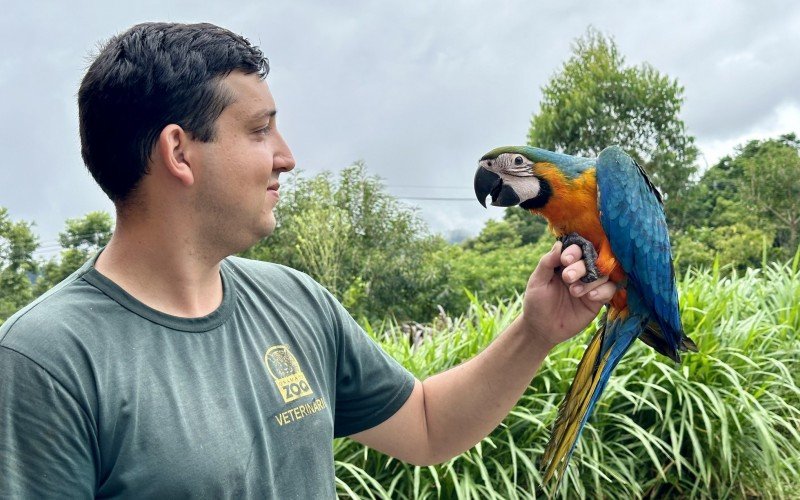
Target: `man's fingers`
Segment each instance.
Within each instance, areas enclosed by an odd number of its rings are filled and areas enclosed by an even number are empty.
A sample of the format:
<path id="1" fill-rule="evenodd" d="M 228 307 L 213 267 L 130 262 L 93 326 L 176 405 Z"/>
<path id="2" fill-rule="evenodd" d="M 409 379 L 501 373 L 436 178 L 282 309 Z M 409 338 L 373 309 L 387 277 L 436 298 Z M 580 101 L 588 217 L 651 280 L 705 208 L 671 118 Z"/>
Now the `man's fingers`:
<path id="1" fill-rule="evenodd" d="M 566 267 L 576 262 L 581 260 L 583 256 L 582 249 L 577 245 L 573 244 L 563 250 L 560 257 L 562 265 Z"/>
<path id="2" fill-rule="evenodd" d="M 588 284 L 578 283 L 570 286 L 570 294 L 576 297 L 585 297 L 593 301 L 604 303 L 609 302 L 616 292 L 617 288 L 616 284 L 608 281 L 608 277 L 602 275 L 597 281 Z"/>
<path id="3" fill-rule="evenodd" d="M 562 273 L 562 278 L 565 283 L 570 284 L 574 283 L 579 280 L 586 275 L 587 270 L 586 269 L 585 262 L 582 260 L 578 260 L 578 261 L 566 267 L 565 268 Z M 562 263 L 564 258 L 562 253 Z"/>
<path id="4" fill-rule="evenodd" d="M 556 241 L 550 252 L 546 254 L 540 259 L 539 263 L 533 273 L 531 280 L 533 285 L 545 285 L 552 279 L 555 273 L 555 269 L 561 265 L 561 254 L 562 244 L 560 241 Z"/>

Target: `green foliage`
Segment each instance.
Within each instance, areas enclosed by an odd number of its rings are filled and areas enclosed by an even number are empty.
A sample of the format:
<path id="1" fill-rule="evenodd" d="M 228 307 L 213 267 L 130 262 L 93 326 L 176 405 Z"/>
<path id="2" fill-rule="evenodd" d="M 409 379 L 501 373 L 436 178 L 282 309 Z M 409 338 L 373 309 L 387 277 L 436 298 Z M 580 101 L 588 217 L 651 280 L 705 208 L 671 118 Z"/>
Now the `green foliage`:
<path id="1" fill-rule="evenodd" d="M 784 256 L 795 250 L 800 242 L 800 142 L 793 133 L 776 139 L 761 141 L 752 141 L 740 149 L 738 160 L 743 171 L 743 178 L 739 188 L 742 197 L 759 215 L 773 224 L 779 230 L 779 245 L 785 249 Z"/>
<path id="2" fill-rule="evenodd" d="M 710 263 L 719 254 L 721 264 L 728 264 L 740 270 L 760 266 L 766 261 L 786 259 L 798 249 L 800 227 L 800 144 L 793 133 L 776 139 L 749 142 L 745 145 L 737 147 L 735 155 L 725 157 L 707 171 L 703 176 L 686 194 L 670 222 L 673 229 L 673 242 L 682 270 L 691 265 L 700 266 Z"/>
<path id="3" fill-rule="evenodd" d="M 112 236 L 114 222 L 111 216 L 103 211 L 93 211 L 80 218 L 68 219 L 65 223 L 65 230 L 59 233 L 59 239 L 62 249 L 59 256 L 41 264 L 38 278 L 35 283 L 34 294 L 38 296 L 46 291 L 70 275 L 88 260 L 90 256 L 106 245 Z"/>
<path id="4" fill-rule="evenodd" d="M 88 252 L 95 252 L 107 244 L 113 233 L 114 220 L 109 213 L 102 211 L 94 211 L 88 213 L 82 217 L 73 219 L 68 219 L 65 223 L 65 230 L 59 234 L 59 241 L 62 247 L 66 249 L 73 249 L 84 250 Z"/>
<path id="5" fill-rule="evenodd" d="M 357 317 L 376 319 L 393 316 L 400 320 L 428 320 L 436 314 L 438 305 L 447 302 L 453 293 L 446 285 L 450 272 L 447 257 L 448 244 L 440 237 L 431 236 L 416 212 L 387 194 L 380 179 L 368 175 L 363 163 L 357 163 L 341 171 L 337 180 L 328 172 L 307 179 L 294 174 L 281 190 L 282 199 L 275 209 L 279 225 L 271 236 L 244 253 L 248 257 L 280 263 L 308 273 L 325 286 Z"/>
<path id="6" fill-rule="evenodd" d="M 503 221 L 488 220 L 478 236 L 464 241 L 460 247 L 453 248 L 449 254 L 452 264 L 452 270 L 449 287 L 478 294 L 482 300 L 493 302 L 524 291 L 528 280 L 542 255 L 550 250 L 556 239 L 547 231 L 546 222 L 542 217 L 532 215 L 529 211 L 516 207 L 506 209 Z M 467 293 L 462 293 L 443 305 L 447 311 L 459 313 L 467 310 L 469 301 Z"/>
<path id="7" fill-rule="evenodd" d="M 676 266 L 682 273 L 690 267 L 703 267 L 712 264 L 716 258 L 719 265 L 742 271 L 750 267 L 759 267 L 767 260 L 773 260 L 778 257 L 771 247 L 776 234 L 771 225 L 762 223 L 742 202 L 718 197 L 704 226 L 688 226 L 685 230 L 673 232 L 672 242 Z"/>
<path id="8" fill-rule="evenodd" d="M 683 321 L 687 332 L 697 343 L 701 352 L 686 354 L 679 367 L 638 342 L 622 360 L 586 428 L 559 491 L 545 494 L 537 464 L 546 444 L 560 402 L 571 381 L 584 347 L 581 341 L 563 343 L 550 354 L 519 404 L 496 430 L 473 449 L 448 462 L 434 467 L 413 467 L 343 438 L 334 442 L 339 495 L 351 498 L 530 498 L 536 495 L 569 498 L 698 498 L 793 497 L 800 476 L 800 340 L 795 333 L 800 329 L 800 252 L 791 263 L 724 277 L 714 270 L 688 272 L 679 284 Z M 520 311 L 521 301 L 482 305 L 473 297 L 469 311 L 463 316 L 442 319 L 429 328 L 421 343 L 413 345 L 395 329 L 372 333 L 389 353 L 422 378 L 443 371 L 479 353 Z M 593 331 L 582 334 L 585 342 Z"/>
<path id="9" fill-rule="evenodd" d="M 478 294 L 482 300 L 493 302 L 524 292 L 527 282 L 541 257 L 553 247 L 554 237 L 544 237 L 536 245 L 502 246 L 488 249 L 480 246 L 474 249 L 453 248 L 450 254 L 452 270 L 449 286 L 454 289 Z M 468 293 L 462 293 L 457 297 L 452 298 L 445 306 L 445 310 L 459 313 L 468 309 L 469 305 Z M 501 225 L 505 223 L 495 223 Z"/>
<path id="10" fill-rule="evenodd" d="M 606 147 L 617 143 L 645 167 L 658 187 L 670 198 L 680 195 L 686 188 L 691 175 L 695 172 L 694 164 L 697 154 L 693 137 L 686 133 L 685 126 L 679 115 L 683 101 L 683 87 L 645 62 L 639 66 L 626 66 L 624 56 L 620 54 L 614 40 L 591 28 L 583 36 L 575 40 L 571 57 L 543 88 L 540 109 L 532 118 L 527 140 L 530 145 L 577 155 L 595 156 Z"/>
<path id="11" fill-rule="evenodd" d="M 702 267 L 710 265 L 716 260 L 719 265 L 737 269 L 742 271 L 748 268 L 760 267 L 763 261 L 764 250 L 769 244 L 770 237 L 764 231 L 739 223 L 712 228 L 705 227 L 691 228 L 678 236 L 675 241 L 677 268 L 683 271 L 691 267 Z"/>
<path id="12" fill-rule="evenodd" d="M 522 245 L 521 235 L 517 232 L 515 227 L 506 220 L 498 221 L 490 219 L 486 223 L 477 237 L 466 240 L 463 244 L 464 248 L 468 250 L 473 250 L 478 253 L 485 253 L 497 250 L 508 250 Z"/>
<path id="13" fill-rule="evenodd" d="M 515 233 L 519 235 L 521 244 L 537 244 L 547 232 L 547 222 L 545 218 L 539 215 L 532 215 L 529 210 L 523 209 L 520 207 L 508 207 L 505 212 L 503 220 L 509 223 L 514 229 Z"/>
<path id="14" fill-rule="evenodd" d="M 748 211 L 740 196 L 739 190 L 744 174 L 742 167 L 729 156 L 725 156 L 715 165 L 706 171 L 698 182 L 694 183 L 684 195 L 678 204 L 673 204 L 669 219 L 671 227 L 677 230 L 682 230 L 691 227 L 715 226 L 716 222 L 710 221 L 713 214 L 721 215 L 727 207 L 716 208 L 717 202 L 726 201 L 730 204 L 735 204 L 734 210 L 740 215 Z"/>
<path id="15" fill-rule="evenodd" d="M 38 241 L 32 231 L 32 224 L 24 221 L 12 222 L 5 207 L 0 207 L 0 324 L 20 308 L 29 302 L 34 297 L 29 273 L 33 274 L 36 270 L 36 263 L 33 257 L 33 253 L 38 246 Z"/>

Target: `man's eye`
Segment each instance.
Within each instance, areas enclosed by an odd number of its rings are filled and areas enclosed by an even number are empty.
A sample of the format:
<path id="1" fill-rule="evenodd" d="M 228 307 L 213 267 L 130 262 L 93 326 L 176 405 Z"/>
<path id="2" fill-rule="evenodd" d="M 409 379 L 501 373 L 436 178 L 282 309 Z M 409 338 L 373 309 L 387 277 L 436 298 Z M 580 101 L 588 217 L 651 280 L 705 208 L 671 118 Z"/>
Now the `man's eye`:
<path id="1" fill-rule="evenodd" d="M 266 126 L 262 128 L 257 130 L 256 133 L 264 135 L 266 135 L 270 132 L 271 128 L 270 126 Z"/>

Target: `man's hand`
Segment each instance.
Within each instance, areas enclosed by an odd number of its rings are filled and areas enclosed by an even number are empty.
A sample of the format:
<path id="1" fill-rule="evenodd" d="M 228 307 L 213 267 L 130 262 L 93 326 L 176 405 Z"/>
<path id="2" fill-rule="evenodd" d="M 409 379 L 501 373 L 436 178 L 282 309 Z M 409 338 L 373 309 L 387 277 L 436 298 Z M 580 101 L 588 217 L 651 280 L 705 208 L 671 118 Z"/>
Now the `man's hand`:
<path id="1" fill-rule="evenodd" d="M 571 338 L 583 330 L 597 315 L 602 306 L 610 301 L 616 291 L 616 285 L 608 281 L 608 277 L 603 276 L 591 283 L 582 283 L 579 279 L 586 274 L 586 268 L 582 259 L 582 250 L 576 245 L 572 245 L 562 252 L 562 243 L 557 241 L 552 250 L 543 256 L 528 282 L 524 299 L 522 321 L 528 331 L 541 339 L 550 347 Z M 559 266 L 565 266 L 561 274 L 555 272 Z"/>

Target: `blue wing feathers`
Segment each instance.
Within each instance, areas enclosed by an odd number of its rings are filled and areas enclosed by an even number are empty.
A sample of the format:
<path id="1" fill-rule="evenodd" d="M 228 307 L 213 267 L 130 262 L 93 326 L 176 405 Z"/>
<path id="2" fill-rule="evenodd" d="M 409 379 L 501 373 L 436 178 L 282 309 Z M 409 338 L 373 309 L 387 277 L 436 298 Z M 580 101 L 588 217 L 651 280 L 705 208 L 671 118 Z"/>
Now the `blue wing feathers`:
<path id="1" fill-rule="evenodd" d="M 673 348 L 677 350 L 683 333 L 678 311 L 678 305 L 668 232 L 660 195 L 641 168 L 618 147 L 610 147 L 601 152 L 596 163 L 598 198 L 601 224 L 609 239 L 612 250 L 628 276 L 630 284 L 634 285 L 641 295 L 643 307 L 659 324 Z"/>

